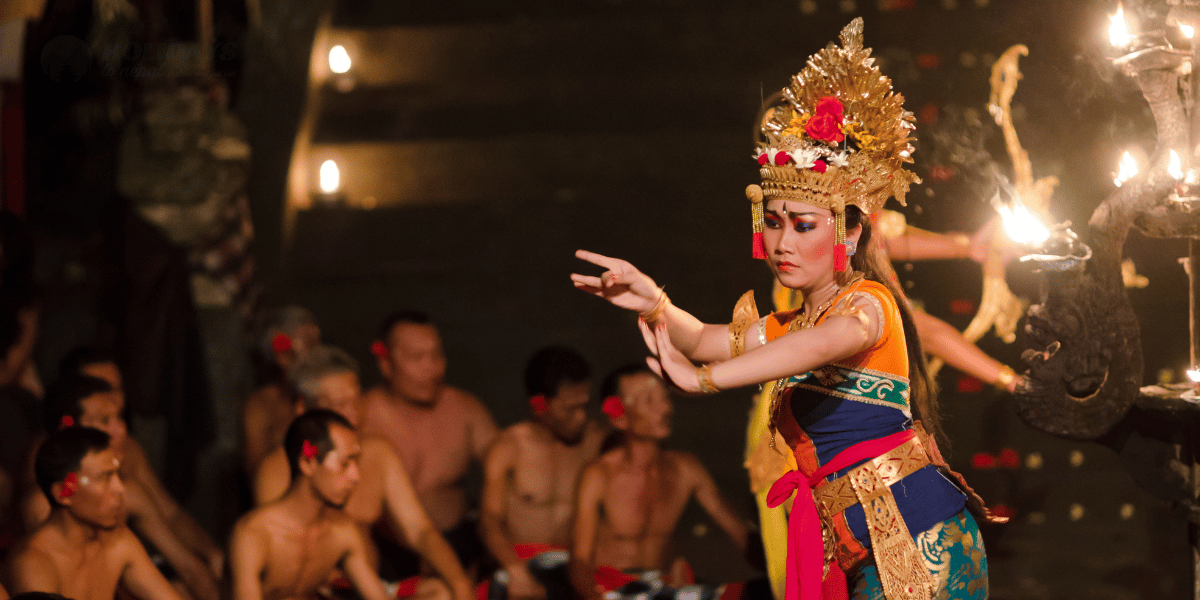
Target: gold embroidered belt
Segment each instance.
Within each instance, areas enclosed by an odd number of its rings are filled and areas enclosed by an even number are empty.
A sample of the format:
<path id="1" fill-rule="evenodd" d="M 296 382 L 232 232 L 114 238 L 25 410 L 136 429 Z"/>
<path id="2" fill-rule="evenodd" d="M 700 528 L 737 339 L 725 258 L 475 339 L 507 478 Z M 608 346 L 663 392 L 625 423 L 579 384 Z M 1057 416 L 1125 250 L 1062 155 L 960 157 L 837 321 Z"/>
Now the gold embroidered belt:
<path id="1" fill-rule="evenodd" d="M 887 600 L 929 600 L 934 582 L 901 515 L 889 486 L 931 463 L 929 456 L 918 438 L 914 438 L 863 464 L 844 475 L 815 489 L 813 494 L 822 525 L 822 532 L 827 564 L 834 558 L 833 518 L 850 506 L 862 504 L 880 580 Z"/>

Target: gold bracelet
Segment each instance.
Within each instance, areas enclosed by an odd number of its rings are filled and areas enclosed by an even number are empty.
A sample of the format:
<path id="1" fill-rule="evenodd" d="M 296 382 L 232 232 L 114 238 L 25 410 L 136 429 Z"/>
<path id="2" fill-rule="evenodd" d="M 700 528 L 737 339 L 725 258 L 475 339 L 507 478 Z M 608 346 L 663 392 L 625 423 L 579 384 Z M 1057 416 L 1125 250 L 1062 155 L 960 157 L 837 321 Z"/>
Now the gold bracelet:
<path id="1" fill-rule="evenodd" d="M 659 320 L 664 312 L 669 301 L 669 299 L 662 288 L 660 288 L 658 297 L 653 306 L 650 310 L 639 314 L 647 324 L 653 323 Z"/>
<path id="2" fill-rule="evenodd" d="M 712 381 L 711 366 L 710 364 L 705 364 L 697 369 L 697 377 L 702 393 L 707 394 L 713 394 L 720 391 Z"/>
<path id="3" fill-rule="evenodd" d="M 1002 365 L 999 375 L 993 385 L 998 389 L 1005 392 L 1010 391 L 1011 386 L 1016 378 L 1016 373 L 1012 368 L 1006 365 Z"/>
<path id="4" fill-rule="evenodd" d="M 960 234 L 953 234 L 952 237 L 953 242 L 961 257 L 966 258 L 970 258 L 971 250 L 971 240 L 967 235 L 959 233 Z"/>

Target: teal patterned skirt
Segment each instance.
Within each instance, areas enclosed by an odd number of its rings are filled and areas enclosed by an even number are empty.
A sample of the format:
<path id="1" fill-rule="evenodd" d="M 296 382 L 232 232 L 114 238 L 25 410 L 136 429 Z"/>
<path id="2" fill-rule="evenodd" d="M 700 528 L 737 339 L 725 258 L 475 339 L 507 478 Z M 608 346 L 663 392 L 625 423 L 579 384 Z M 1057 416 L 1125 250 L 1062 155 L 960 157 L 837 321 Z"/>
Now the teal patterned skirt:
<path id="1" fill-rule="evenodd" d="M 954 516 L 914 536 L 914 541 L 937 585 L 932 596 L 935 600 L 985 600 L 988 596 L 988 569 L 984 546 L 976 520 L 964 509 Z M 852 600 L 884 600 L 883 587 L 879 579 L 876 567 L 872 562 L 853 572 L 846 573 Z"/>

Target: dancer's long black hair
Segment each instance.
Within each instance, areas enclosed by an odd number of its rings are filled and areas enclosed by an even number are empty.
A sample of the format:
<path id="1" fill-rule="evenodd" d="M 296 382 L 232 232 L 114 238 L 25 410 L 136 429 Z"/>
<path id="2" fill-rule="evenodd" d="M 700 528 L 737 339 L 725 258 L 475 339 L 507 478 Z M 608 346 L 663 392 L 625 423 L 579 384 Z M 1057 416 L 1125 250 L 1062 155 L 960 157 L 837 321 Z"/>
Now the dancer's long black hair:
<path id="1" fill-rule="evenodd" d="M 857 245 L 857 251 L 851 258 L 850 264 L 853 269 L 865 273 L 866 278 L 884 285 L 896 300 L 902 320 L 908 354 L 910 389 L 910 403 L 914 419 L 919 419 L 926 431 L 944 445 L 946 439 L 942 430 L 939 416 L 936 383 L 930 376 L 913 320 L 911 306 L 899 283 L 899 279 L 891 265 L 881 239 L 872 239 L 872 223 L 857 206 L 849 205 L 845 211 L 845 225 L 847 232 L 860 225 L 862 229 Z"/>

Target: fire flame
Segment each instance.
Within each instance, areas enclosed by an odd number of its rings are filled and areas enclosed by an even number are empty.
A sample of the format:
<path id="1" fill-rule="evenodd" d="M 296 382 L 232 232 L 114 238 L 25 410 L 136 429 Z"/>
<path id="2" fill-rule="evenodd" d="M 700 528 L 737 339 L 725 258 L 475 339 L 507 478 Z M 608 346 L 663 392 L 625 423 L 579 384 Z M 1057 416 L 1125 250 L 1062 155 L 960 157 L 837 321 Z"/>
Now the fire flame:
<path id="1" fill-rule="evenodd" d="M 1050 236 L 1050 231 L 1018 200 L 1009 205 L 1005 204 L 998 205 L 997 209 L 1001 215 L 1004 229 L 1007 235 L 1015 242 L 1029 246 L 1037 246 L 1045 242 Z"/>
<path id="2" fill-rule="evenodd" d="M 340 45 L 336 45 L 330 49 L 328 58 L 331 71 L 337 74 L 343 74 L 349 71 L 351 64 L 351 60 L 344 46 Z"/>
<path id="3" fill-rule="evenodd" d="M 1192 382 L 1196 383 L 1200 383 L 1200 370 L 1194 368 L 1186 371 L 1186 375 Z"/>
<path id="4" fill-rule="evenodd" d="M 1179 27 L 1182 33 L 1185 38 L 1192 39 L 1195 34 L 1195 30 L 1194 26 L 1189 25 L 1181 23 L 1180 22 Z"/>
<path id="5" fill-rule="evenodd" d="M 1176 151 L 1172 149 L 1170 152 L 1167 170 L 1169 175 L 1176 180 L 1182 179 L 1184 175 L 1182 169 L 1181 159 Z"/>
<path id="6" fill-rule="evenodd" d="M 320 187 L 322 191 L 327 194 L 332 194 L 337 191 L 340 185 L 340 175 L 338 167 L 335 161 L 331 160 L 327 160 L 321 165 L 319 174 L 320 180 Z"/>
<path id="7" fill-rule="evenodd" d="M 1134 157 L 1126 150 L 1121 157 L 1118 168 L 1119 170 L 1113 181 L 1118 188 L 1125 182 L 1137 175 L 1140 171 L 1139 165 Z"/>
<path id="8" fill-rule="evenodd" d="M 1108 32 L 1111 45 L 1118 48 L 1122 48 L 1127 46 L 1131 43 L 1133 39 L 1128 30 L 1125 21 L 1122 7 L 1118 4 L 1118 9 L 1116 13 L 1110 17 L 1110 23 Z"/>

